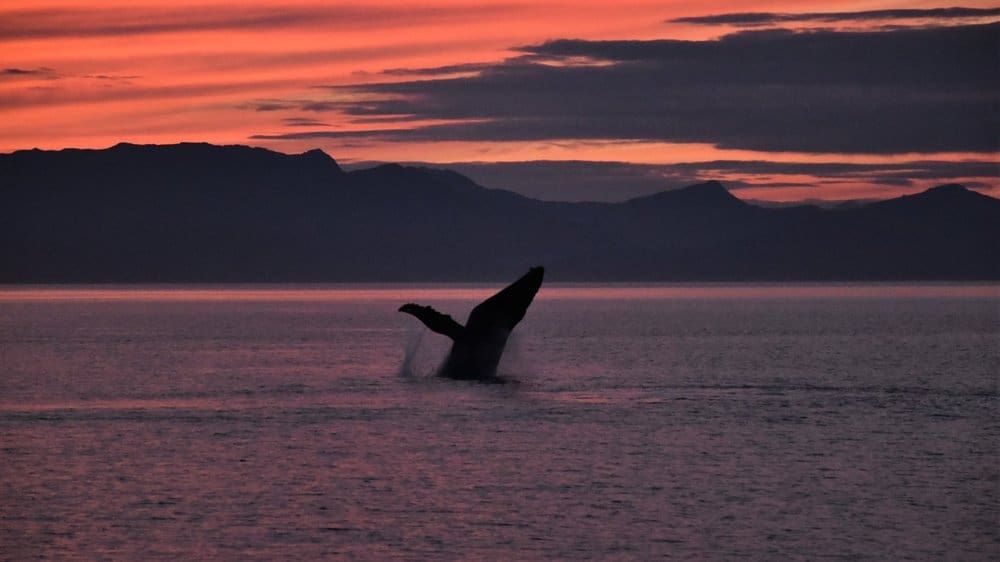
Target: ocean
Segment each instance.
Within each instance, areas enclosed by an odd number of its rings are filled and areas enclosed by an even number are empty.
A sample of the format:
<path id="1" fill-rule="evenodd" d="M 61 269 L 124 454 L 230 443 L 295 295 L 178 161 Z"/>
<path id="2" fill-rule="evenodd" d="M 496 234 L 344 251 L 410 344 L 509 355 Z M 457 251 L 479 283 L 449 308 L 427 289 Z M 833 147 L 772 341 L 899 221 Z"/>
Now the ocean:
<path id="1" fill-rule="evenodd" d="M 498 287 L 411 285 L 137 287 L 7 287 L 0 290 L 0 560 L 645 560 L 663 558 L 710 560 L 998 560 L 1000 551 L 1000 286 L 975 284 L 573 285 L 545 285 L 512 337 L 499 371 L 511 384 L 489 385 L 440 379 L 433 374 L 449 342 L 395 309 L 409 301 L 432 305 L 458 319 Z"/>

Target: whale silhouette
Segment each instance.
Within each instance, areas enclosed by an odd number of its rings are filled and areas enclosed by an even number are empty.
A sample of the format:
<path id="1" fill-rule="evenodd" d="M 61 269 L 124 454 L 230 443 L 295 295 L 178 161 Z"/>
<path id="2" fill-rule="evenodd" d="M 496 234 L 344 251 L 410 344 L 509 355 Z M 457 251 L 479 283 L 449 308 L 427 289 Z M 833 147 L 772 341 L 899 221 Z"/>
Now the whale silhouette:
<path id="1" fill-rule="evenodd" d="M 409 303 L 401 306 L 398 310 L 416 317 L 431 330 L 449 337 L 453 340 L 452 348 L 437 374 L 446 378 L 492 382 L 503 382 L 496 374 L 496 370 L 511 331 L 522 319 L 542 283 L 544 275 L 544 267 L 533 267 L 522 277 L 475 307 L 471 312 L 464 327 L 450 316 L 439 312 L 430 307 Z"/>

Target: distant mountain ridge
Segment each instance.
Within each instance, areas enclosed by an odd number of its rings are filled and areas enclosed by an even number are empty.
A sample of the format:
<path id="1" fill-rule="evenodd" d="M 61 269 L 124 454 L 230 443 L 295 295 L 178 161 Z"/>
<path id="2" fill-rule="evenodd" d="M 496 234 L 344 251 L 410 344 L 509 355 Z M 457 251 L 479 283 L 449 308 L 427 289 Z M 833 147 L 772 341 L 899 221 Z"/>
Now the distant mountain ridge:
<path id="1" fill-rule="evenodd" d="M 1000 280 L 1000 201 L 953 184 L 914 195 L 866 204 L 825 209 L 812 206 L 766 208 L 743 202 L 715 181 L 616 203 L 542 202 L 507 191 L 484 188 L 456 172 L 390 164 L 348 173 L 320 149 L 292 156 L 258 148 L 190 143 L 162 146 L 122 144 L 103 150 L 20 151 L 0 156 L 0 232 L 3 250 L 0 283 L 395 281 L 503 280 L 533 264 L 543 264 L 554 281 Z"/>

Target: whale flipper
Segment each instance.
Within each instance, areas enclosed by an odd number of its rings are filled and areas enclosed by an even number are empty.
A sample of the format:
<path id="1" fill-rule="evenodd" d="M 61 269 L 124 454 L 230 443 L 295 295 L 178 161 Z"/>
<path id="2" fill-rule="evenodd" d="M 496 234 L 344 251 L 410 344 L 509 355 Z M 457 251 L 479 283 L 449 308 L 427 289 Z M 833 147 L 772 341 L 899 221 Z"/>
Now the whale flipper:
<path id="1" fill-rule="evenodd" d="M 502 327 L 509 331 L 523 319 L 527 309 L 541 285 L 544 275 L 544 269 L 540 267 L 535 267 L 519 279 L 496 294 L 476 306 L 472 311 L 466 324 L 466 329 L 473 332 L 478 332 Z"/>
<path id="2" fill-rule="evenodd" d="M 421 306 L 413 303 L 409 303 L 400 307 L 398 311 L 413 315 L 426 325 L 430 330 L 447 336 L 454 340 L 461 338 L 465 330 L 465 328 L 454 320 L 451 316 L 443 314 L 428 306 Z"/>
<path id="3" fill-rule="evenodd" d="M 478 305 L 473 309 L 464 328 L 449 316 L 441 313 L 430 307 L 409 303 L 402 306 L 399 311 L 413 315 L 424 323 L 431 330 L 449 337 L 453 340 L 452 349 L 439 371 L 439 375 L 457 379 L 497 381 L 496 370 L 507 340 L 512 330 L 522 319 L 543 281 L 544 267 L 533 267 L 524 276 Z"/>

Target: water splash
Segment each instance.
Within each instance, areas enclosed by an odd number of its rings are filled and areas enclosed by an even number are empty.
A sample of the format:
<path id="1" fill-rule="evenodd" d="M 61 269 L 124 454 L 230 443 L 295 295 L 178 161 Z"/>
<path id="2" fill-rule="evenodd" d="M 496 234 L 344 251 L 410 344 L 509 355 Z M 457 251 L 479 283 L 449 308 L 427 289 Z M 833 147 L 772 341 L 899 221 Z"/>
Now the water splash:
<path id="1" fill-rule="evenodd" d="M 415 376 L 414 367 L 414 363 L 422 341 L 425 330 L 417 330 L 410 333 L 406 346 L 404 357 L 398 372 L 398 376 L 404 378 L 412 378 Z"/>

